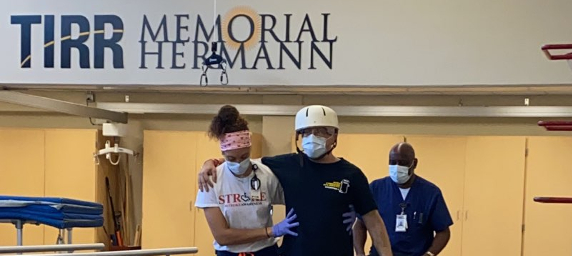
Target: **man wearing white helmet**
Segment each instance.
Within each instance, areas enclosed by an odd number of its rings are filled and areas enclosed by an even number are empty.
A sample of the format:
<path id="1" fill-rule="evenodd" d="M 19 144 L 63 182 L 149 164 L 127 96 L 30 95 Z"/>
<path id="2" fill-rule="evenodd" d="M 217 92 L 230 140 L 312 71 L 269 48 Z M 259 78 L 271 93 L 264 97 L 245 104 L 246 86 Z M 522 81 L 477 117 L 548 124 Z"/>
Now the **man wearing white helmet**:
<path id="1" fill-rule="evenodd" d="M 366 177 L 359 168 L 342 158 L 338 158 L 331 153 L 337 144 L 337 137 L 339 128 L 337 114 L 330 107 L 315 105 L 302 108 L 296 115 L 295 124 L 297 148 L 297 153 L 262 158 L 262 163 L 271 169 L 280 182 L 284 191 L 287 212 L 294 208 L 300 226 L 294 230 L 299 236 L 285 236 L 281 247 L 282 255 L 287 256 L 313 256 L 317 255 L 338 256 L 353 256 L 353 246 L 352 235 L 348 232 L 348 224 L 343 221 L 347 216 L 348 206 L 352 206 L 361 217 L 363 222 L 371 236 L 375 247 L 384 256 L 392 255 L 389 239 L 384 223 L 380 216 Z M 199 176 L 199 188 L 208 190 L 208 186 L 212 186 L 208 176 L 212 176 L 216 183 L 215 161 L 207 160 L 204 165 Z M 298 144 L 300 137 L 303 151 L 299 149 Z"/>

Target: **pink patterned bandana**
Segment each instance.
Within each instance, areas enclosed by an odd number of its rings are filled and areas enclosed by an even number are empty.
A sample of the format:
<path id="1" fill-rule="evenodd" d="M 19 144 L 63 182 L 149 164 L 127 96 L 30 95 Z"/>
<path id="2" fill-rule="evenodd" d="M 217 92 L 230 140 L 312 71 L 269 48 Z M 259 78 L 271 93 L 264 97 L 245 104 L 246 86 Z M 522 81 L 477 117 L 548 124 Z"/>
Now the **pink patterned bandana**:
<path id="1" fill-rule="evenodd" d="M 220 147 L 222 151 L 226 151 L 236 149 L 250 147 L 251 145 L 251 138 L 250 131 L 246 130 L 242 130 L 244 131 L 240 131 L 231 133 L 227 133 L 225 134 L 223 139 L 220 140 Z"/>

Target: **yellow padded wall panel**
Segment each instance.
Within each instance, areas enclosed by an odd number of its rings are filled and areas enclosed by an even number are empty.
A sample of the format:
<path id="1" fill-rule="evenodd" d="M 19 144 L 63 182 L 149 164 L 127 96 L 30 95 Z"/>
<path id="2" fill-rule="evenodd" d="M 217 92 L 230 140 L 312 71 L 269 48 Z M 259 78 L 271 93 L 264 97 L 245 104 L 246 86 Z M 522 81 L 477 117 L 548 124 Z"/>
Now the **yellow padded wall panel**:
<path id="1" fill-rule="evenodd" d="M 208 256 L 215 255 L 213 244 L 214 239 L 204 215 L 204 211 L 193 206 L 195 213 L 195 245 L 200 249 L 196 256 Z M 195 176 L 197 176 L 205 160 L 215 158 L 222 158 L 220 147 L 217 141 L 209 139 L 206 133 L 197 133 L 197 143 L 196 172 Z M 196 198 L 196 194 L 198 190 L 196 183 L 192 184 L 195 197 L 192 198 L 193 202 Z M 253 154 L 251 157 L 256 158 Z"/>
<path id="2" fill-rule="evenodd" d="M 464 213 L 462 255 L 467 256 L 487 255 L 492 256 L 514 256 L 521 255 L 521 237 L 524 188 L 525 152 L 526 137 L 469 137 L 467 141 L 467 148 L 465 182 Z"/>
<path id="3" fill-rule="evenodd" d="M 251 151 L 251 157 L 254 158 L 260 158 L 262 157 L 263 139 L 262 135 L 258 133 L 253 133 L 251 137 L 252 142 Z M 211 141 L 208 143 L 214 143 L 218 148 L 218 143 L 214 142 L 215 141 Z"/>
<path id="4" fill-rule="evenodd" d="M 0 195 L 27 196 L 34 196 L 40 197 L 44 196 L 44 131 L 40 130 L 24 129 L 20 130 L 14 129 L 0 129 Z M 25 225 L 23 235 L 23 245 L 41 245 L 44 241 L 44 226 L 29 225 Z M 0 246 L 13 246 L 17 244 L 16 239 L 16 230 L 14 225 L 7 223 L 0 223 Z"/>
<path id="5" fill-rule="evenodd" d="M 178 247 L 193 246 L 195 229 L 194 224 L 195 213 L 193 204 L 196 193 L 196 168 L 197 134 L 188 132 L 156 131 L 144 131 L 144 142 L 142 220 L 142 247 L 146 249 L 153 248 Z"/>
<path id="6" fill-rule="evenodd" d="M 416 170 L 416 174 L 428 180 L 438 186 L 442 192 L 454 223 L 451 229 L 451 239 L 444 250 L 438 255 L 447 256 L 456 256 L 461 255 L 462 237 L 462 230 L 463 224 L 461 217 L 463 211 L 465 164 L 467 137 L 445 136 L 406 136 L 407 140 L 414 148 L 419 162 Z"/>
<path id="7" fill-rule="evenodd" d="M 95 164 L 93 155 L 96 149 L 97 130 L 79 130 L 67 129 L 63 130 L 45 130 L 45 197 L 61 197 L 70 198 L 92 202 L 96 202 L 96 184 L 97 168 Z M 75 228 L 73 231 L 72 243 L 94 243 L 96 238 L 96 228 Z M 55 244 L 58 236 L 58 229 L 46 226 L 44 244 Z"/>
<path id="8" fill-rule="evenodd" d="M 375 180 L 384 177 L 388 175 L 388 170 L 389 152 L 392 146 L 395 144 L 403 141 L 404 137 L 395 135 L 369 134 L 340 134 L 338 137 L 338 144 L 332 153 L 338 157 L 343 158 L 360 168 L 367 177 L 370 183 Z"/>
<path id="9" fill-rule="evenodd" d="M 525 206 L 524 256 L 541 255 L 572 255 L 572 204 L 545 204 L 534 202 L 533 198 L 539 196 L 566 197 L 572 197 L 572 166 L 568 161 L 572 155 L 572 138 L 566 137 L 529 137 L 528 141 L 527 176 Z"/>

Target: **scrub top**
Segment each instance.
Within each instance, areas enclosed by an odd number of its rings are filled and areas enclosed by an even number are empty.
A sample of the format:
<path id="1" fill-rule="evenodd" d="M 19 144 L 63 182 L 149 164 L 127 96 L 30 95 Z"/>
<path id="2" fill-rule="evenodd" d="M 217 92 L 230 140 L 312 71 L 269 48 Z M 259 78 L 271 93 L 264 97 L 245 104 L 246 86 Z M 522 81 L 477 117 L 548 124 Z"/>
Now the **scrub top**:
<path id="1" fill-rule="evenodd" d="M 292 207 L 297 215 L 297 220 L 300 225 L 293 230 L 298 233 L 297 237 L 286 235 L 280 249 L 281 255 L 288 256 L 354 256 L 352 235 L 346 229 L 348 224 L 343 224 L 343 214 L 350 211 L 349 205 L 354 204 L 356 213 L 364 215 L 376 209 L 375 201 L 369 187 L 367 179 L 360 169 L 346 160 L 342 159 L 334 163 L 324 164 L 312 162 L 303 154 L 289 154 L 272 157 L 262 157 L 262 163 L 271 168 L 281 184 L 285 195 L 286 211 L 287 213 Z"/>
<path id="2" fill-rule="evenodd" d="M 417 175 L 404 201 L 402 194 L 397 184 L 387 177 L 373 181 L 369 186 L 375 198 L 379 212 L 387 228 L 393 252 L 397 255 L 420 256 L 426 253 L 433 241 L 435 232 L 443 231 L 453 224 L 453 222 L 446 204 L 441 192 L 437 186 Z M 405 232 L 400 232 L 396 231 L 397 216 L 403 212 L 406 216 L 407 222 L 407 227 Z M 377 256 L 378 254 L 373 245 L 370 251 L 370 256 Z"/>

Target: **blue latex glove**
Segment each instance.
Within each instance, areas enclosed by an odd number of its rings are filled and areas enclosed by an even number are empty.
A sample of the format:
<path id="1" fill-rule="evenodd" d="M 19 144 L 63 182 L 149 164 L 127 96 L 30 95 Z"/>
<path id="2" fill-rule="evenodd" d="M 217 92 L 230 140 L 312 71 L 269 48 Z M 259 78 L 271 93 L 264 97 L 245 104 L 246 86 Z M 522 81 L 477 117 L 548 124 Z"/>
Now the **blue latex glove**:
<path id="1" fill-rule="evenodd" d="M 294 222 L 297 217 L 298 216 L 294 213 L 294 209 L 292 208 L 289 212 L 284 220 L 277 224 L 272 227 L 272 232 L 274 236 L 274 237 L 278 237 L 286 235 L 298 236 L 298 234 L 290 230 L 292 228 L 299 226 L 299 222 Z"/>
<path id="2" fill-rule="evenodd" d="M 350 211 L 351 212 L 347 212 L 342 215 L 344 217 L 343 224 L 347 224 L 348 225 L 346 229 L 346 231 L 348 231 L 351 236 L 352 232 L 352 229 L 354 224 L 356 220 L 356 213 L 353 205 L 349 205 Z"/>

